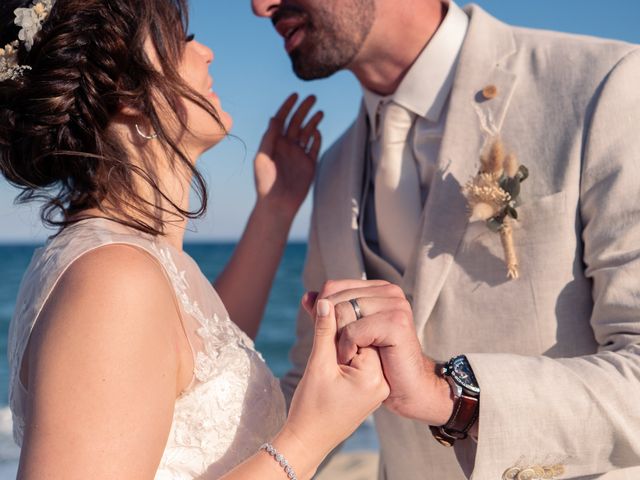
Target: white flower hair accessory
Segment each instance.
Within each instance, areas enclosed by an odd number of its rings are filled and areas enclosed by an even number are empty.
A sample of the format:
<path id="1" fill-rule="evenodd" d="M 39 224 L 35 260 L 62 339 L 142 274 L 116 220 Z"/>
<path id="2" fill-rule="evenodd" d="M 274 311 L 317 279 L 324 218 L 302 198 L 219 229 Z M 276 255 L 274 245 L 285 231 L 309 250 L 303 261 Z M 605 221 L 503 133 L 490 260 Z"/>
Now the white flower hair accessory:
<path id="1" fill-rule="evenodd" d="M 33 0 L 31 7 L 27 8 L 19 8 L 14 11 L 16 17 L 14 23 L 21 28 L 18 34 L 18 39 L 0 48 L 0 82 L 8 80 L 17 80 L 25 73 L 23 72 L 32 68 L 27 65 L 19 65 L 18 60 L 18 54 L 19 42 L 23 43 L 27 51 L 30 51 L 33 46 L 35 36 L 42 29 L 42 25 L 52 10 L 55 0 Z"/>
<path id="2" fill-rule="evenodd" d="M 27 66 L 19 66 L 17 60 L 18 42 L 17 40 L 7 45 L 3 48 L 0 48 L 0 82 L 2 82 L 10 79 L 14 80 L 22 76 L 24 71 L 31 68 Z"/>

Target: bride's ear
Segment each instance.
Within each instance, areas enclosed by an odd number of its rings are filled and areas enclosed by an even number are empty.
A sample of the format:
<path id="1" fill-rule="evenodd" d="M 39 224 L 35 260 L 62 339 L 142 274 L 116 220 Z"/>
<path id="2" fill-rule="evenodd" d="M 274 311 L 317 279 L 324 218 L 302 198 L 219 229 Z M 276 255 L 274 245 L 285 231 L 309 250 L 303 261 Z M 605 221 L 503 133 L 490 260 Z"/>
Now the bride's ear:
<path id="1" fill-rule="evenodd" d="M 119 107 L 119 114 L 120 114 L 126 117 L 141 117 L 142 113 L 140 109 L 136 108 L 134 105 L 121 103 Z"/>

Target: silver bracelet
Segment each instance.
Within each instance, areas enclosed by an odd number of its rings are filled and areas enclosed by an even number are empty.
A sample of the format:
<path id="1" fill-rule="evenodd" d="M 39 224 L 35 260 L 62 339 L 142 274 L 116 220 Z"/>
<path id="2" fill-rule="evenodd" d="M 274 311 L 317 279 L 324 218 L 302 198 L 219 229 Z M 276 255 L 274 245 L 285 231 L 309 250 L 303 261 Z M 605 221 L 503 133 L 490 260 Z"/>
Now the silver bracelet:
<path id="1" fill-rule="evenodd" d="M 297 480 L 297 477 L 293 469 L 284 456 L 280 453 L 269 443 L 265 443 L 260 447 L 260 451 L 264 450 L 266 452 L 275 459 L 284 470 L 290 480 Z"/>

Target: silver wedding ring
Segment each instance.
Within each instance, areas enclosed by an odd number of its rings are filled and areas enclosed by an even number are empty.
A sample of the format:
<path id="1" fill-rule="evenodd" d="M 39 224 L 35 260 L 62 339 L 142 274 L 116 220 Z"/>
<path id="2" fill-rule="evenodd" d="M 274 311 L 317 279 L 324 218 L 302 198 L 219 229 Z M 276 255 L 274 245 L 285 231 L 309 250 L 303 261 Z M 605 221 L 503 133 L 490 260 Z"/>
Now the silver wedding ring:
<path id="1" fill-rule="evenodd" d="M 349 301 L 353 309 L 356 316 L 356 320 L 359 320 L 363 318 L 363 315 L 358 302 L 357 299 L 350 299 Z"/>

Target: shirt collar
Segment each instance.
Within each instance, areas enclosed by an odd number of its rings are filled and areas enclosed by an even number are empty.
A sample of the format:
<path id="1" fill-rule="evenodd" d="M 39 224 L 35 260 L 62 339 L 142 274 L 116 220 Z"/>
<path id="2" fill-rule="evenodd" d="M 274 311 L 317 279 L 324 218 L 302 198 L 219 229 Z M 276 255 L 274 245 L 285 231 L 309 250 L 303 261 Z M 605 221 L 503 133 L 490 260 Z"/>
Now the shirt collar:
<path id="1" fill-rule="evenodd" d="M 463 10 L 451 1 L 446 15 L 437 31 L 415 61 L 401 82 L 396 92 L 389 96 L 385 97 L 376 94 L 363 87 L 365 105 L 371 126 L 375 126 L 377 111 L 380 103 L 393 101 L 419 116 L 435 123 L 439 121 L 443 109 L 452 87 L 456 66 L 469 23 L 469 18 Z"/>

